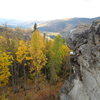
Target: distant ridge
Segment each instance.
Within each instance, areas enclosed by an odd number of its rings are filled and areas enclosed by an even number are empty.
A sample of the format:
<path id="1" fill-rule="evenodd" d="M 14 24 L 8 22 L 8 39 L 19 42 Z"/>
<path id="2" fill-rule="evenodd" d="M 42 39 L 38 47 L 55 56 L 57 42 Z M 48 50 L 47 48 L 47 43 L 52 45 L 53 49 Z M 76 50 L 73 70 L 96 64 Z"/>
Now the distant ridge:
<path id="1" fill-rule="evenodd" d="M 75 17 L 77 18 L 69 18 L 59 19 L 47 21 L 26 21 L 18 20 L 10 19 L 6 19 L 0 18 L 0 25 L 8 24 L 6 25 L 9 27 L 14 28 L 18 27 L 25 28 L 32 28 L 35 22 L 38 24 L 38 27 L 41 31 L 46 32 L 59 32 L 61 34 L 66 35 L 70 30 L 79 25 L 84 24 L 89 24 L 93 21 L 98 20 L 100 20 L 100 17 L 92 18 L 79 18 Z"/>
<path id="2" fill-rule="evenodd" d="M 39 25 L 39 29 L 42 31 L 53 32 L 59 32 L 64 35 L 68 33 L 70 30 L 79 25 L 84 24 L 89 24 L 94 21 L 96 20 L 100 20 L 100 17 L 95 17 L 97 18 L 75 18 L 65 19 L 55 20 L 42 23 L 46 26 Z"/>
<path id="3" fill-rule="evenodd" d="M 24 28 L 31 28 L 34 24 L 36 22 L 36 23 L 40 23 L 40 21 L 28 21 L 21 20 L 11 19 L 0 18 L 0 25 L 2 26 L 3 24 L 3 27 L 6 23 L 8 27 L 13 28 L 19 27 Z"/>

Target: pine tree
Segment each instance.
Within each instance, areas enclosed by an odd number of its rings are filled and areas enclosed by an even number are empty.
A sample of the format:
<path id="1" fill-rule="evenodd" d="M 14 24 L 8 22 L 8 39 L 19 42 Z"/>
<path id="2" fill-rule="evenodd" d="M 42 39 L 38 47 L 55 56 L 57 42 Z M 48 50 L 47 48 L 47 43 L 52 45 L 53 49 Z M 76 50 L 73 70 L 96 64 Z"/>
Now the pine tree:
<path id="1" fill-rule="evenodd" d="M 34 32 L 37 28 L 37 24 L 35 22 L 34 27 Z"/>

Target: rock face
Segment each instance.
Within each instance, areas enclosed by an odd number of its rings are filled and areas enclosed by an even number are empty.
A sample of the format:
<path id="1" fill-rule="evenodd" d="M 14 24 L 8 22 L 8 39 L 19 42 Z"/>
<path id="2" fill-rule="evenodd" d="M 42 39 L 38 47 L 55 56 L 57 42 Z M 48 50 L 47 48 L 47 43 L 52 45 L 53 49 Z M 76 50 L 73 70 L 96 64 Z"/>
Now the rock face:
<path id="1" fill-rule="evenodd" d="M 60 100 L 100 100 L 100 21 L 95 21 L 90 27 L 81 32 L 79 31 L 80 32 L 73 30 L 74 31 L 69 34 L 69 45 L 71 48 L 75 53 L 76 54 L 71 57 L 71 62 L 73 70 L 73 74 L 70 76 L 68 80 L 66 80 L 61 90 L 60 95 Z"/>

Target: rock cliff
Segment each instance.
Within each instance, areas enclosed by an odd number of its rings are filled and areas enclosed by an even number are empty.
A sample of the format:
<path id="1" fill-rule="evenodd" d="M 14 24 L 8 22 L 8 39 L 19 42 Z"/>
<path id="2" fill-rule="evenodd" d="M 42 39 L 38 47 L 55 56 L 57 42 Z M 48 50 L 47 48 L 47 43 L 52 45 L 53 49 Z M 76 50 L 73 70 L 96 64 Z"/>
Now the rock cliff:
<path id="1" fill-rule="evenodd" d="M 71 62 L 73 74 L 70 76 L 68 80 L 66 80 L 60 92 L 60 100 L 100 100 L 100 21 L 94 21 L 91 26 L 84 29 L 84 31 L 82 30 L 81 32 L 81 26 L 79 31 L 76 29 L 74 29 L 71 33 L 70 31 L 69 37 L 69 41 L 68 39 L 69 46 L 75 53 L 75 55 L 72 55 L 70 60 Z M 83 30 L 83 27 L 82 28 Z"/>

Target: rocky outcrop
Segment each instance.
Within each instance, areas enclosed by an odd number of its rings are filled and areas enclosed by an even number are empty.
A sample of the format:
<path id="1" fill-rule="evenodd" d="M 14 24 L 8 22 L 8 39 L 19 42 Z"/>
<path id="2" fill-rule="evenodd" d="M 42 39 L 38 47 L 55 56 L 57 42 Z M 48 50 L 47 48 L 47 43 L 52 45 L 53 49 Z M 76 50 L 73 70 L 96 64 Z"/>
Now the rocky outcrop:
<path id="1" fill-rule="evenodd" d="M 75 53 L 75 55 L 71 56 L 71 62 L 73 70 L 73 74 L 70 76 L 68 80 L 66 80 L 60 92 L 60 100 L 100 100 L 100 21 L 96 21 L 91 25 L 92 26 L 85 29 L 85 30 L 81 32 L 76 31 L 76 29 L 72 31 L 69 35 L 69 41 L 68 39 L 69 46 Z"/>

